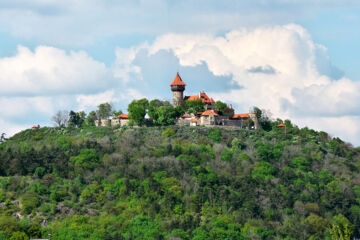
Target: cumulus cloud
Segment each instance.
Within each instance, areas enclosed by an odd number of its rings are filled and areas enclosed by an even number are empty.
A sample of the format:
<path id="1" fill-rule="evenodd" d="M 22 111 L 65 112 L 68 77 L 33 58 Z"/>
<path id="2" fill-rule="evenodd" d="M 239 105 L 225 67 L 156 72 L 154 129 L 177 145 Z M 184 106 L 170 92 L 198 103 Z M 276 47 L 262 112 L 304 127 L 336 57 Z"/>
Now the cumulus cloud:
<path id="1" fill-rule="evenodd" d="M 96 94 L 84 95 L 83 94 L 76 96 L 77 108 L 77 110 L 89 110 L 94 108 L 94 107 L 106 102 L 110 103 L 114 103 L 119 106 L 124 110 L 125 110 L 128 103 L 134 99 L 138 99 L 146 97 L 143 95 L 138 91 L 135 89 L 127 88 L 125 89 L 118 89 L 114 90 L 114 89 L 99 93 Z"/>
<path id="2" fill-rule="evenodd" d="M 247 111 L 251 106 L 255 105 L 265 109 L 270 109 L 274 116 L 284 118 L 291 118 L 297 125 L 319 128 L 338 135 L 356 144 L 360 143 L 359 133 L 360 129 L 353 126 L 359 125 L 360 107 L 360 87 L 359 83 L 343 77 L 341 71 L 332 65 L 325 47 L 314 42 L 310 34 L 301 25 L 291 24 L 280 26 L 269 26 L 229 31 L 224 37 L 199 34 L 166 34 L 159 37 L 151 44 L 144 45 L 134 51 L 132 60 L 128 62 L 128 66 L 139 67 L 136 73 L 143 77 L 141 67 L 135 63 L 134 59 L 146 52 L 149 59 L 165 50 L 175 55 L 178 59 L 178 64 L 182 67 L 195 67 L 205 65 L 214 76 L 215 81 L 210 83 L 205 79 L 200 79 L 195 80 L 204 87 L 198 90 L 210 90 L 209 94 L 214 97 L 231 103 L 236 106 L 238 111 Z M 230 81 L 241 87 L 236 89 L 229 85 L 224 89 L 211 89 L 211 85 L 219 85 L 229 80 L 215 78 L 220 76 L 230 76 Z M 349 124 L 340 125 L 341 121 Z M 188 80 L 183 77 L 184 82 Z"/>
<path id="3" fill-rule="evenodd" d="M 40 46 L 33 51 L 21 46 L 15 56 L 0 59 L 0 96 L 0 122 L 12 129 L 23 125 L 21 115 L 26 114 L 31 110 L 33 119 L 38 116 L 41 122 L 48 122 L 54 112 L 61 109 L 90 110 L 102 102 L 109 101 L 125 110 L 127 105 L 132 99 L 144 97 L 170 99 L 171 95 L 169 84 L 178 70 L 187 84 L 186 94 L 192 94 L 203 89 L 216 100 L 222 100 L 233 104 L 238 112 L 246 112 L 252 105 L 271 110 L 274 117 L 289 118 L 298 125 L 311 127 L 330 132 L 356 144 L 360 144 L 360 101 L 360 86 L 358 82 L 343 77 L 343 73 L 332 64 L 325 47 L 314 42 L 307 30 L 297 24 L 288 24 L 233 30 L 222 36 L 207 34 L 176 34 L 172 33 L 159 36 L 154 42 L 141 44 L 130 48 L 116 48 L 116 59 L 111 68 L 107 68 L 103 63 L 94 60 L 82 51 L 68 52 L 52 47 Z M 12 106 L 17 106 L 21 114 L 17 115 Z"/>
<path id="4" fill-rule="evenodd" d="M 103 63 L 96 61 L 90 57 L 83 51 L 66 53 L 65 51 L 60 49 L 46 46 L 39 46 L 33 51 L 20 45 L 15 56 L 0 59 L 0 94 L 3 96 L 21 96 L 25 95 L 32 96 L 62 94 L 89 93 L 108 88 L 111 83 L 111 74 Z"/>

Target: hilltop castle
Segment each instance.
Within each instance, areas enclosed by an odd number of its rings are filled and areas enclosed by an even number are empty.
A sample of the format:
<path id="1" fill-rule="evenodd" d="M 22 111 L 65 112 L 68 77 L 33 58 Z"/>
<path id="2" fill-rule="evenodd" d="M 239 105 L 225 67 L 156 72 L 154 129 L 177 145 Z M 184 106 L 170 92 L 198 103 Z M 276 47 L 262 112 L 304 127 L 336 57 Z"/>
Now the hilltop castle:
<path id="1" fill-rule="evenodd" d="M 184 97 L 183 93 L 184 93 L 186 84 L 183 81 L 178 72 L 170 85 L 171 89 L 173 93 L 173 106 L 178 106 L 182 105 L 186 101 L 201 100 L 205 105 L 205 111 L 190 115 L 188 114 L 183 115 L 178 119 L 177 124 L 182 125 L 196 126 L 200 125 L 207 126 L 213 126 L 217 125 L 222 126 L 235 126 L 245 128 L 249 128 L 253 126 L 255 129 L 259 127 L 256 111 L 254 108 L 247 113 L 234 114 L 234 109 L 229 105 L 227 106 L 230 113 L 230 115 L 220 115 L 218 111 L 214 107 L 215 103 L 214 99 L 209 97 L 205 92 L 201 92 L 197 95 L 189 96 Z"/>
<path id="2" fill-rule="evenodd" d="M 226 110 L 227 114 L 221 114 L 215 107 L 215 103 L 214 99 L 209 97 L 205 92 L 200 92 L 196 95 L 184 97 L 185 85 L 178 72 L 170 85 L 172 93 L 173 91 L 172 105 L 175 107 L 183 105 L 187 101 L 201 100 L 205 106 L 205 111 L 191 114 L 184 114 L 177 119 L 176 124 L 184 126 L 231 126 L 245 128 L 253 128 L 257 129 L 259 125 L 255 108 L 251 109 L 248 113 L 243 113 L 235 114 L 231 105 L 228 105 Z M 120 114 L 117 118 L 111 119 L 100 119 L 95 121 L 95 126 L 125 126 L 129 124 L 128 114 Z"/>

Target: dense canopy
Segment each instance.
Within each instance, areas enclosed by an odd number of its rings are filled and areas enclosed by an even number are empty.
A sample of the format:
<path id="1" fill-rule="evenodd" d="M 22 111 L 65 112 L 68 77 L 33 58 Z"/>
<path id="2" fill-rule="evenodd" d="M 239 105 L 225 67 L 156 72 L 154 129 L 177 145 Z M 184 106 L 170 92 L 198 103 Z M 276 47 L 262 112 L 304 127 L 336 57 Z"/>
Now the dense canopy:
<path id="1" fill-rule="evenodd" d="M 286 129 L 277 127 L 280 122 L 273 122 L 269 131 L 258 131 L 230 128 L 183 127 L 175 126 L 165 127 L 113 128 L 107 127 L 55 128 L 30 129 L 17 134 L 0 145 L 0 239 L 24 239 L 51 236 L 53 240 L 62 239 L 249 239 L 330 239 L 360 237 L 360 189 L 359 185 L 360 149 L 354 148 L 337 138 L 332 138 L 323 132 L 317 132 L 306 128 L 300 129 L 286 121 Z"/>

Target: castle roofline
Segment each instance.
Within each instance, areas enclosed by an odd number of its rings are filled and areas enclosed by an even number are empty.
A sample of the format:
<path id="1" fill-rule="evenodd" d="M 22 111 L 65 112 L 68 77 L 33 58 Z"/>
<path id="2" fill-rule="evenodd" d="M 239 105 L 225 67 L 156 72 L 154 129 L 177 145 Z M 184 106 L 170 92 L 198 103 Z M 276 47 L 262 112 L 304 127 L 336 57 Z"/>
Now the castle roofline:
<path id="1" fill-rule="evenodd" d="M 173 81 L 170 85 L 171 86 L 186 86 L 186 85 L 182 80 L 179 74 L 180 73 L 177 73 Z"/>
<path id="2" fill-rule="evenodd" d="M 201 92 L 197 95 L 189 96 L 185 97 L 185 100 L 191 101 L 200 99 L 205 103 L 215 103 L 214 99 L 209 97 L 208 96 L 205 92 Z"/>
<path id="3" fill-rule="evenodd" d="M 215 116 L 219 116 L 217 113 L 212 110 L 207 110 L 200 115 L 205 116 L 210 116 L 208 115 L 213 114 Z"/>

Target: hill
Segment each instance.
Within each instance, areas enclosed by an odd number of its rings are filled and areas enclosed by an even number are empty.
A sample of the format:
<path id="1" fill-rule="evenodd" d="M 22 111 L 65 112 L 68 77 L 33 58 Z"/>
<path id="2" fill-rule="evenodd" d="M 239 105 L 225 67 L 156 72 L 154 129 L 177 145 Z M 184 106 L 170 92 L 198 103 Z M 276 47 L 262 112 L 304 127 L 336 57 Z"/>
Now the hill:
<path id="1" fill-rule="evenodd" d="M 46 237 L 51 233 L 51 239 L 227 239 L 341 239 L 360 238 L 360 150 L 336 138 L 332 138 L 324 132 L 319 132 L 306 128 L 300 129 L 286 120 L 286 134 L 283 128 L 277 128 L 275 123 L 266 131 L 243 130 L 238 128 L 164 127 L 118 128 L 97 127 L 75 128 L 44 128 L 27 130 L 19 133 L 0 145 L 0 239 L 27 239 L 31 237 Z"/>

